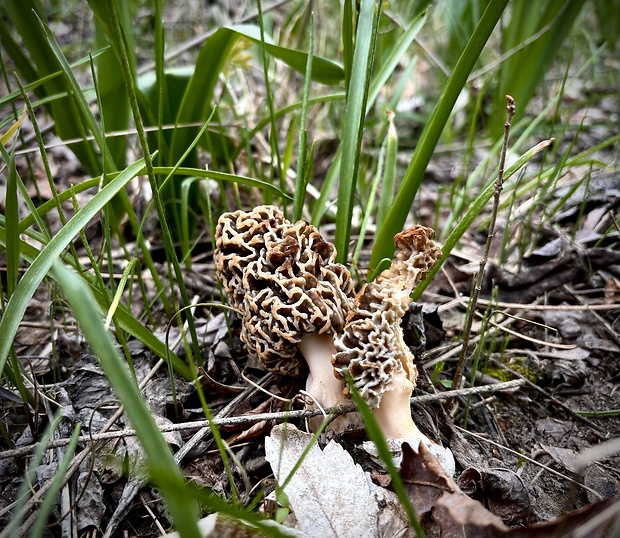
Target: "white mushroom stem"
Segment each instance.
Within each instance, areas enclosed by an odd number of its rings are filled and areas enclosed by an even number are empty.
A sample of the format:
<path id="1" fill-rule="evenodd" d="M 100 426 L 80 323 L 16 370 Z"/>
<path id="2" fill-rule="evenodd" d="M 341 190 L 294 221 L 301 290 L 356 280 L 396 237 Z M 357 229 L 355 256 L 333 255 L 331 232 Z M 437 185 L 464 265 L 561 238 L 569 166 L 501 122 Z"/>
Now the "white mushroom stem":
<path id="1" fill-rule="evenodd" d="M 346 405 L 352 402 L 343 394 L 344 382 L 335 376 L 331 360 L 335 352 L 332 335 L 311 333 L 303 336 L 302 340 L 298 344 L 298 348 L 303 355 L 309 367 L 309 373 L 306 383 L 306 390 L 323 408 L 329 408 L 338 405 Z"/>
<path id="2" fill-rule="evenodd" d="M 394 375 L 390 384 L 390 389 L 384 393 L 380 404 L 378 408 L 372 410 L 374 415 L 380 426 L 386 439 L 418 438 L 428 446 L 431 442 L 417 427 L 412 418 L 410 408 L 410 399 L 415 385 L 403 374 Z"/>
<path id="3" fill-rule="evenodd" d="M 383 394 L 380 406 L 372 411 L 380 426 L 390 448 L 393 452 L 395 465 L 399 466 L 402 458 L 401 446 L 403 442 L 408 442 L 416 452 L 421 441 L 426 447 L 439 461 L 443 468 L 449 476 L 453 476 L 455 472 L 455 461 L 450 449 L 440 446 L 432 441 L 418 429 L 412 418 L 410 410 L 410 399 L 415 385 L 402 373 L 393 377 L 389 390 Z"/>

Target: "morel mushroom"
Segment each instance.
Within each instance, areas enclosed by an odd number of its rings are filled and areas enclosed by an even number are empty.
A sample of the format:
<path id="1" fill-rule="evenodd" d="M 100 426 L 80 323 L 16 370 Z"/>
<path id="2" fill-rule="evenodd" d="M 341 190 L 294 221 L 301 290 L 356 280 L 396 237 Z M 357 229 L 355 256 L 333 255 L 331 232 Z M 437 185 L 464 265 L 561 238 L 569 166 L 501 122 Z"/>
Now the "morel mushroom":
<path id="1" fill-rule="evenodd" d="M 336 371 L 342 378 L 347 371 L 354 384 L 371 408 L 387 439 L 413 439 L 416 445 L 421 440 L 437 456 L 447 471 L 454 472 L 454 461 L 450 451 L 432 443 L 416 426 L 411 415 L 410 400 L 418 375 L 413 355 L 405 343 L 400 323 L 410 301 L 410 295 L 415 287 L 427 274 L 442 253 L 432 240 L 433 230 L 422 226 L 415 226 L 396 235 L 395 243 L 399 250 L 395 262 L 372 282 L 365 285 L 356 298 L 356 309 L 349 314 L 343 333 L 335 339 L 336 352 L 332 361 Z"/>
<path id="2" fill-rule="evenodd" d="M 347 315 L 353 308 L 354 288 L 348 269 L 334 262 L 336 254 L 334 246 L 323 239 L 316 228 L 303 221 L 292 224 L 286 220 L 282 212 L 274 206 L 259 206 L 250 212 L 238 211 L 223 214 L 219 219 L 216 232 L 216 250 L 214 254 L 217 271 L 225 287 L 232 305 L 243 312 L 241 338 L 250 352 L 256 355 L 267 370 L 300 378 L 308 373 L 306 390 L 323 408 L 350 402 L 343 393 L 344 383 L 335 376 L 331 362 L 334 352 L 333 335 L 342 331 Z"/>

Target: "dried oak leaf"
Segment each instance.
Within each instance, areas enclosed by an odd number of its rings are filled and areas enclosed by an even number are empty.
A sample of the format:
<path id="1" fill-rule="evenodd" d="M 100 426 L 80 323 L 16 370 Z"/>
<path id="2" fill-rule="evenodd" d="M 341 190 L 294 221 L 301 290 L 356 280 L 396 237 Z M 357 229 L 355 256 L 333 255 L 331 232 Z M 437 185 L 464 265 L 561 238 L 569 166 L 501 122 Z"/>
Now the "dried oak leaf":
<path id="1" fill-rule="evenodd" d="M 355 463 L 349 453 L 345 451 L 341 445 L 332 440 L 321 450 L 315 443 L 308 451 L 308 444 L 313 436 L 299 430 L 290 424 L 274 426 L 270 436 L 265 438 L 265 454 L 280 485 L 286 482 L 284 489 L 297 521 L 297 529 L 309 536 L 315 536 L 323 538 L 375 538 L 377 534 L 377 516 L 379 508 L 371 491 L 361 466 Z M 296 468 L 290 480 L 286 477 Z M 297 466 L 301 458 L 301 465 Z"/>
<path id="2" fill-rule="evenodd" d="M 578 529 L 587 533 L 580 535 L 590 538 L 602 538 L 608 535 L 609 530 L 618 516 L 618 500 L 607 499 L 571 512 L 551 521 L 527 527 L 508 528 L 501 519 L 489 511 L 479 502 L 468 497 L 446 473 L 436 458 L 421 444 L 418 453 L 405 442 L 403 448 L 403 458 L 400 469 L 402 479 L 427 536 L 486 538 L 504 537 L 515 538 L 552 538 L 566 536 Z"/>
<path id="3" fill-rule="evenodd" d="M 418 454 L 409 444 L 403 443 L 403 458 L 400 471 L 409 496 L 424 527 L 426 534 L 430 536 L 452 536 L 491 537 L 505 534 L 509 529 L 500 519 L 489 511 L 480 503 L 468 497 L 446 473 L 439 462 L 421 442 Z"/>

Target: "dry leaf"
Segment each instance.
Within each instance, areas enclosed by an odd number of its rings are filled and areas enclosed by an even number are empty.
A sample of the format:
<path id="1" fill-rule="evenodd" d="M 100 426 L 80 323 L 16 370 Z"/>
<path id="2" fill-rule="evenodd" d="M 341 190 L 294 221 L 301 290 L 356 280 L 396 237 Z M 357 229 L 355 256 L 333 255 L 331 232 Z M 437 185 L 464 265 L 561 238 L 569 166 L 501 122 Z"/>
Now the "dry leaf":
<path id="1" fill-rule="evenodd" d="M 316 444 L 311 448 L 300 466 L 284 490 L 287 495 L 298 522 L 297 528 L 310 536 L 325 538 L 356 538 L 377 536 L 377 519 L 378 507 L 369 488 L 368 482 L 361 467 L 353 462 L 352 458 L 336 441 L 330 441 L 323 451 Z M 287 424 L 274 427 L 270 437 L 265 440 L 266 458 L 270 464 L 279 484 L 283 482 L 300 459 L 312 436 L 302 432 L 293 426 Z"/>
<path id="2" fill-rule="evenodd" d="M 403 446 L 403 461 L 401 465 L 401 474 L 409 495 L 428 536 L 470 538 L 492 538 L 505 536 L 511 538 L 560 538 L 574 532 L 576 536 L 592 538 L 603 538 L 612 526 L 620 511 L 620 502 L 609 499 L 579 509 L 548 522 L 527 527 L 508 528 L 503 522 L 480 503 L 464 494 L 457 485 L 445 472 L 437 460 L 422 443 L 418 454 L 406 442 Z"/>
<path id="3" fill-rule="evenodd" d="M 479 469 L 470 467 L 459 476 L 458 483 L 463 490 L 471 497 L 479 501 L 494 514 L 501 518 L 504 523 L 511 525 L 516 525 L 527 521 L 531 514 L 531 502 L 526 485 L 516 473 L 508 469 L 498 468 Z"/>

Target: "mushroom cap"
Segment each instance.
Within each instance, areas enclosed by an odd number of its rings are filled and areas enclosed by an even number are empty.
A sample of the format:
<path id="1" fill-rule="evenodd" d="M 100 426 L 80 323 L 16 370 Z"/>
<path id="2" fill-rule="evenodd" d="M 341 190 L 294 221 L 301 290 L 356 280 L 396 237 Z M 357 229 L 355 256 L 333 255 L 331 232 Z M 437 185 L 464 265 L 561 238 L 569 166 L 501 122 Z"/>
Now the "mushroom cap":
<path id="1" fill-rule="evenodd" d="M 332 244 L 324 240 L 316 228 L 303 221 L 292 224 L 284 218 L 283 212 L 273 206 L 259 206 L 250 212 L 238 211 L 223 214 L 219 219 L 216 234 L 216 250 L 214 254 L 217 271 L 226 289 L 232 305 L 243 312 L 241 338 L 250 352 L 257 356 L 266 369 L 285 375 L 300 377 L 307 373 L 307 365 L 297 347 L 305 333 L 334 334 L 342 331 L 347 315 L 353 308 L 354 287 L 348 270 L 343 265 L 335 263 L 336 250 Z"/>
<path id="2" fill-rule="evenodd" d="M 266 244 L 277 241 L 280 228 L 289 222 L 285 219 L 283 212 L 274 206 L 258 206 L 252 212 L 239 211 L 224 213 L 218 221 L 216 229 L 216 249 L 214 255 L 217 272 L 227 292 L 232 306 L 238 309 L 242 309 L 245 294 L 243 288 L 243 279 L 244 273 L 249 264 L 257 260 L 266 248 Z"/>
<path id="3" fill-rule="evenodd" d="M 433 230 L 422 226 L 415 226 L 395 236 L 395 243 L 399 250 L 395 261 L 372 282 L 365 285 L 356 298 L 356 308 L 348 316 L 346 325 L 342 334 L 336 338 L 334 343 L 337 351 L 332 360 L 336 374 L 342 377 L 347 370 L 356 387 L 371 407 L 378 408 L 384 393 L 390 389 L 395 376 L 404 375 L 414 386 L 418 375 L 413 356 L 403 339 L 403 333 L 400 323 L 410 301 L 410 294 L 418 283 L 426 276 L 441 254 L 441 250 L 432 242 Z"/>

